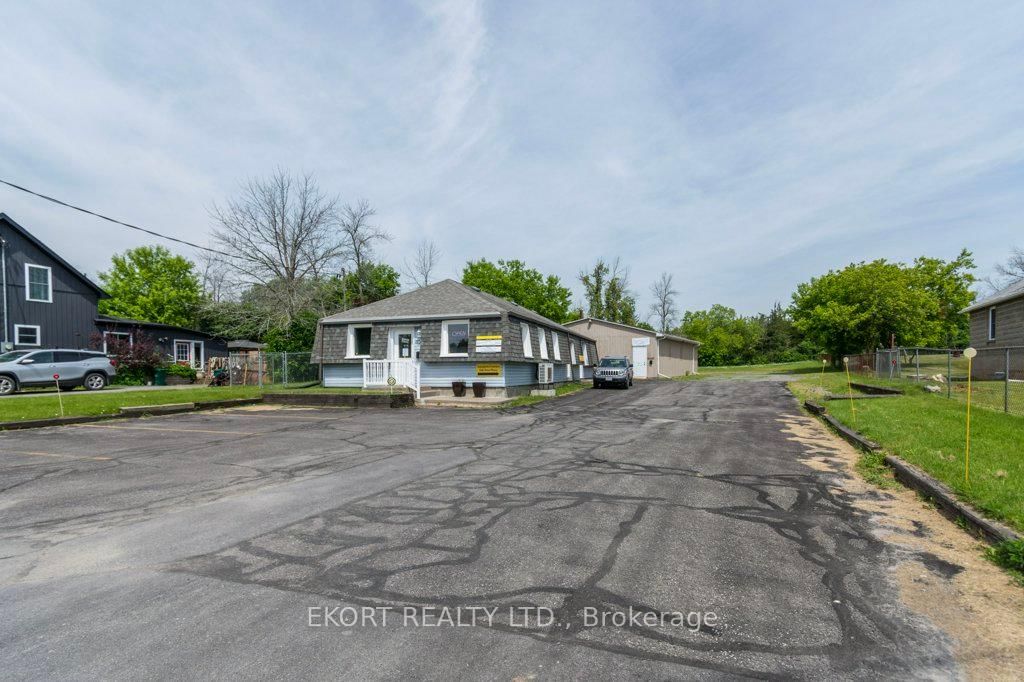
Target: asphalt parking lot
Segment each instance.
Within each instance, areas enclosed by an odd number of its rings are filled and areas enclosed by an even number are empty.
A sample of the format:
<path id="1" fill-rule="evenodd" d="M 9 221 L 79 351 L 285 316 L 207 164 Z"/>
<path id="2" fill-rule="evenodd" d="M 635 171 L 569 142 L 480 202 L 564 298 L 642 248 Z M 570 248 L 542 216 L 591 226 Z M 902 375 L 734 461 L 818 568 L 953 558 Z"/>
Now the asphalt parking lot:
<path id="1" fill-rule="evenodd" d="M 893 554 L 871 531 L 871 519 L 850 504 L 831 473 L 806 465 L 809 445 L 792 436 L 791 425 L 805 419 L 782 382 L 639 382 L 630 391 L 590 391 L 520 410 L 233 410 L 0 434 L 0 665 L 6 679 L 215 677 L 397 678 L 510 678 L 927 677 L 956 674 L 948 637 L 902 604 L 888 572 Z"/>

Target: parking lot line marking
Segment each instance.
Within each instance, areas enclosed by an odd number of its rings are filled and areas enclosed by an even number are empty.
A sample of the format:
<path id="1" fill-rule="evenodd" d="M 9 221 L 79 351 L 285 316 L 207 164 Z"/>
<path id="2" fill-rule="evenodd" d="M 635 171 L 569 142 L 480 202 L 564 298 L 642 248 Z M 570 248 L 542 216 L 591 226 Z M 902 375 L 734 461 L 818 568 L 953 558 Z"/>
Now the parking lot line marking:
<path id="1" fill-rule="evenodd" d="M 54 453 L 31 451 L 7 451 L 7 454 L 30 456 L 55 457 L 58 458 L 71 458 L 76 459 L 98 461 L 110 461 L 112 457 L 92 456 L 83 456 Z"/>
<path id="2" fill-rule="evenodd" d="M 137 430 L 186 433 L 203 433 L 229 435 L 241 435 L 245 436 L 258 435 L 258 432 L 245 432 L 218 430 L 195 429 L 179 428 L 155 427 L 133 426 L 122 426 L 91 424 L 78 424 L 76 428 L 116 429 L 114 430 Z"/>

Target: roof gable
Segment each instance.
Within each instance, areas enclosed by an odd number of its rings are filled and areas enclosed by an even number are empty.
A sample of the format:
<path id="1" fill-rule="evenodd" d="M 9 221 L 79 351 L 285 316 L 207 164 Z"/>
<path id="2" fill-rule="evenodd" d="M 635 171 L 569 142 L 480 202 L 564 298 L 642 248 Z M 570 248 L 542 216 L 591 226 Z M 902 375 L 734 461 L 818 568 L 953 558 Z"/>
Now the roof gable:
<path id="1" fill-rule="evenodd" d="M 585 317 L 566 323 L 568 327 L 572 327 L 576 325 L 594 323 L 623 329 L 637 333 L 654 337 L 660 339 L 664 339 L 682 342 L 700 346 L 700 342 L 681 336 L 655 331 L 634 326 L 593 317 Z"/>
<path id="2" fill-rule="evenodd" d="M 4 223 L 17 232 L 24 238 L 60 265 L 70 273 L 96 292 L 102 298 L 109 298 L 109 295 L 83 273 L 71 265 L 64 259 L 6 214 L 0 212 L 0 223 Z"/>
<path id="3" fill-rule="evenodd" d="M 996 304 L 1024 297 L 1024 277 L 1006 287 L 964 309 L 962 312 L 969 313 L 989 307 Z"/>

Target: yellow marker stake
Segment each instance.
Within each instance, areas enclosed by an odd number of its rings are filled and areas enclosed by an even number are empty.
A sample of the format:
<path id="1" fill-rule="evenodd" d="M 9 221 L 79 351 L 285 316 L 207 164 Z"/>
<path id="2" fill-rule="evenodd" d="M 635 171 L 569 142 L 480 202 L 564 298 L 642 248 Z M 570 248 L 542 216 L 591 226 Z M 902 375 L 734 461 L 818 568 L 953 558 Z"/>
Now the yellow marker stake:
<path id="1" fill-rule="evenodd" d="M 964 351 L 964 355 L 968 360 L 967 397 L 966 420 L 966 435 L 965 458 L 965 484 L 969 484 L 969 468 L 970 446 L 970 414 L 972 386 L 971 382 L 972 374 L 972 360 L 977 355 L 977 351 L 973 347 L 969 347 Z"/>
<path id="2" fill-rule="evenodd" d="M 827 365 L 827 361 L 824 357 L 822 360 L 822 370 L 821 374 L 819 378 L 819 386 L 823 386 L 823 379 L 825 371 Z"/>
<path id="3" fill-rule="evenodd" d="M 59 383 L 59 375 L 54 373 L 53 377 L 55 381 L 60 409 L 61 417 L 65 417 L 62 401 L 61 391 Z"/>
<path id="4" fill-rule="evenodd" d="M 848 391 L 850 402 L 852 422 L 856 425 L 856 413 L 852 389 L 852 382 L 849 371 L 849 360 L 848 356 L 843 358 L 848 384 Z"/>

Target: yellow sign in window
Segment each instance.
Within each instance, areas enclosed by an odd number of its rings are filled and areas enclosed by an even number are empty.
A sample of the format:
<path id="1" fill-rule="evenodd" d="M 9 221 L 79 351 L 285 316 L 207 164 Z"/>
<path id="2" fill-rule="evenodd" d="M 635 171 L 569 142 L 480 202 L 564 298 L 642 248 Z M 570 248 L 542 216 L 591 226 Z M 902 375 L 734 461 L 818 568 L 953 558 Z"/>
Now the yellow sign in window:
<path id="1" fill-rule="evenodd" d="M 499 363 L 478 363 L 476 366 L 476 374 L 481 377 L 492 376 L 501 376 L 502 372 L 502 365 Z"/>

